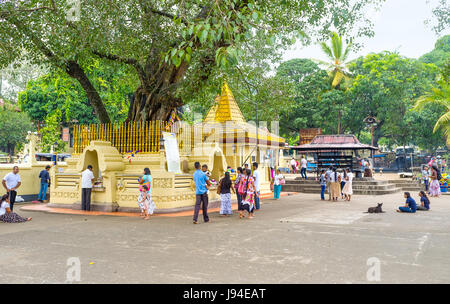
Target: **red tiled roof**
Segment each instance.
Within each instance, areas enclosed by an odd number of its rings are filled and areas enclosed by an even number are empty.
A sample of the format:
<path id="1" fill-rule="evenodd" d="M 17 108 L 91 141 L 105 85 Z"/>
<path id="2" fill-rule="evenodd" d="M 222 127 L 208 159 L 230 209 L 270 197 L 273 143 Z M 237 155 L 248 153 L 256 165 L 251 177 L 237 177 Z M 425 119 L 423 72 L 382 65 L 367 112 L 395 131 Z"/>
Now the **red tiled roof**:
<path id="1" fill-rule="evenodd" d="M 377 150 L 377 148 L 369 145 L 361 144 L 358 140 L 354 135 L 317 135 L 310 144 L 306 144 L 295 147 L 296 149 L 303 150 L 314 150 L 337 149 L 343 150 L 348 149 L 368 149 Z"/>

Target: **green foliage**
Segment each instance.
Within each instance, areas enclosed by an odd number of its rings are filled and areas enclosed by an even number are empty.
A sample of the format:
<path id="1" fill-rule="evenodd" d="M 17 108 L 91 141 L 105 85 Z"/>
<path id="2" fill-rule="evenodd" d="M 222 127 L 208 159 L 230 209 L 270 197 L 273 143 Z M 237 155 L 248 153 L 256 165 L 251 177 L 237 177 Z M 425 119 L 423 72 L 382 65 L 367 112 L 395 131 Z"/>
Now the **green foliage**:
<path id="1" fill-rule="evenodd" d="M 41 140 L 40 144 L 41 148 L 44 153 L 48 153 L 51 151 L 51 147 L 56 144 L 56 148 L 55 152 L 63 152 L 66 143 L 61 140 L 60 136 L 61 132 L 61 128 L 60 123 L 61 125 L 62 114 L 61 110 L 57 109 L 55 111 L 46 116 L 45 122 L 45 126 L 39 130 L 39 135 L 41 136 Z"/>
<path id="2" fill-rule="evenodd" d="M 53 72 L 28 83 L 26 90 L 19 93 L 18 103 L 22 111 L 28 113 L 35 123 L 44 122 L 48 113 L 52 113 L 57 110 L 61 111 L 61 122 L 65 125 L 72 123 L 89 124 L 99 122 L 90 103 L 79 83 L 65 74 Z M 120 122 L 124 120 L 127 114 L 129 105 L 128 98 L 134 91 L 137 85 L 137 81 L 129 71 L 122 67 L 115 69 L 97 61 L 91 66 L 87 67 L 89 77 L 90 77 L 107 107 L 108 113 L 113 122 Z"/>
<path id="3" fill-rule="evenodd" d="M 320 45 L 325 55 L 329 58 L 330 62 L 323 62 L 323 64 L 327 66 L 327 70 L 329 73 L 331 80 L 331 85 L 333 89 L 339 86 L 344 78 L 349 78 L 349 72 L 347 68 L 347 60 L 353 45 L 351 38 L 345 49 L 343 44 L 342 36 L 335 32 L 332 32 L 330 44 L 328 46 L 325 42 L 321 42 Z"/>
<path id="4" fill-rule="evenodd" d="M 215 65 L 225 69 L 236 65 L 249 49 L 257 53 L 262 45 L 270 51 L 271 57 L 294 44 L 297 38 L 302 37 L 306 43 L 326 36 L 332 28 L 344 33 L 355 32 L 354 36 L 372 36 L 371 23 L 364 14 L 365 8 L 379 5 L 383 0 L 361 0 L 350 4 L 348 0 L 288 1 L 284 0 L 262 1 L 253 0 L 247 1 L 236 0 L 210 1 L 203 0 L 113 1 L 83 0 L 78 20 L 67 20 L 67 13 L 73 6 L 66 0 L 37 1 L 1 1 L 0 9 L 0 68 L 9 64 L 26 50 L 26 56 L 32 63 L 40 65 L 46 64 L 67 73 L 75 62 L 85 70 L 95 60 L 101 57 L 108 65 L 114 62 L 129 66 L 142 87 L 150 92 L 161 89 L 156 79 L 166 78 L 166 87 L 158 93 L 162 100 L 174 101 L 175 91 L 195 83 L 199 93 L 207 84 L 202 84 L 213 74 Z M 80 80 L 79 74 L 72 72 L 71 76 Z M 89 101 L 101 109 L 95 99 Z M 95 78 L 90 75 L 89 80 L 94 83 Z M 109 106 L 108 102 L 102 99 L 103 103 Z M 204 81 L 196 83 L 197 78 Z M 263 61 L 267 58 L 258 56 Z"/>
<path id="5" fill-rule="evenodd" d="M 309 59 L 292 59 L 281 64 L 277 69 L 277 75 L 285 79 L 286 82 L 290 83 L 294 86 L 295 92 L 294 102 L 290 108 L 283 112 L 280 118 L 280 131 L 283 136 L 290 138 L 295 138 L 301 128 L 314 128 L 318 127 L 325 128 L 324 132 L 332 132 L 325 125 L 329 114 L 333 112 L 329 109 L 333 105 L 323 101 L 318 97 L 329 88 L 328 77 L 326 71 L 320 69 L 316 63 Z"/>
<path id="6" fill-rule="evenodd" d="M 24 113 L 17 112 L 13 110 L 3 106 L 0 110 L 0 147 L 9 153 L 14 154 L 14 148 L 21 145 L 25 143 L 28 130 L 29 131 L 33 131 L 33 125 L 31 121 L 28 116 Z"/>
<path id="7" fill-rule="evenodd" d="M 429 131 L 422 127 L 416 128 L 417 124 L 415 115 L 410 112 L 416 99 L 433 86 L 438 69 L 432 64 L 426 64 L 419 61 L 403 57 L 395 53 L 384 52 L 377 54 L 370 54 L 355 61 L 351 68 L 353 74 L 357 75 L 348 94 L 352 102 L 351 108 L 345 119 L 349 124 L 350 131 L 357 134 L 363 130 L 365 126 L 363 119 L 369 115 L 375 116 L 380 122 L 374 132 L 375 143 L 382 137 L 389 137 L 392 142 L 399 145 L 403 145 L 413 142 L 416 138 L 429 136 Z M 435 144 L 438 145 L 442 144 L 442 140 Z"/>
<path id="8" fill-rule="evenodd" d="M 422 56 L 421 56 L 419 60 L 425 63 L 432 63 L 439 67 L 443 67 L 445 63 L 450 61 L 450 35 L 446 35 L 437 40 L 435 44 L 435 48 L 430 52 Z"/>

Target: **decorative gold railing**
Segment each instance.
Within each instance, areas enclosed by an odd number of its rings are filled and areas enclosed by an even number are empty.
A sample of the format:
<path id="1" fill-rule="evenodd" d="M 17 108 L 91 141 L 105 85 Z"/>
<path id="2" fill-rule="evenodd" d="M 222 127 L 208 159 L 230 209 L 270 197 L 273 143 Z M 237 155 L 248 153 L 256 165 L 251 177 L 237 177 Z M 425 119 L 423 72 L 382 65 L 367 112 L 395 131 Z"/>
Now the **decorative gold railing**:
<path id="1" fill-rule="evenodd" d="M 146 122 L 133 122 L 117 124 L 118 123 L 83 125 L 78 125 L 74 127 L 73 134 L 73 154 L 81 154 L 85 147 L 89 145 L 91 141 L 96 140 L 109 141 L 121 154 L 137 151 L 141 153 L 157 153 L 160 151 L 162 132 L 173 132 L 177 134 L 180 152 L 187 152 L 191 151 L 193 144 L 194 127 L 189 125 L 185 125 L 181 128 L 175 128 L 173 124 L 167 129 L 167 121 L 148 121 Z"/>

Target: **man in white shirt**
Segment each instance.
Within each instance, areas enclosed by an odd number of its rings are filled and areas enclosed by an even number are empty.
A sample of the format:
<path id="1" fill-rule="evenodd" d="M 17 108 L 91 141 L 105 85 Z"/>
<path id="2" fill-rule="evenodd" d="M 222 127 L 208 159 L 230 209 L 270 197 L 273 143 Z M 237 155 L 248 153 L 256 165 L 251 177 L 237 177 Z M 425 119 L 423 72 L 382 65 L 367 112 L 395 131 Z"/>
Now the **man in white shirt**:
<path id="1" fill-rule="evenodd" d="M 256 190 L 255 197 L 255 209 L 258 210 L 260 209 L 260 201 L 259 197 L 260 193 L 260 173 L 258 170 L 258 164 L 259 163 L 255 162 L 253 164 L 253 174 L 255 186 L 255 192 Z"/>
<path id="2" fill-rule="evenodd" d="M 331 165 L 328 170 L 326 172 L 326 187 L 328 192 L 329 200 L 330 202 L 331 200 L 331 188 L 330 190 L 331 184 L 331 174 L 333 173 Z"/>
<path id="3" fill-rule="evenodd" d="M 307 161 L 304 155 L 301 160 L 301 174 L 302 178 L 307 179 L 307 173 L 306 175 L 307 169 Z"/>
<path id="4" fill-rule="evenodd" d="M 95 179 L 92 169 L 94 168 L 90 165 L 88 165 L 86 170 L 82 172 L 81 182 L 82 186 L 82 204 L 81 209 L 83 210 L 90 211 L 91 194 L 92 188 L 94 181 L 94 177 Z"/>
<path id="5" fill-rule="evenodd" d="M 21 183 L 20 175 L 18 174 L 19 170 L 18 166 L 13 166 L 13 171 L 9 173 L 4 177 L 2 182 L 3 186 L 6 190 L 9 196 L 10 206 L 10 210 L 13 211 L 13 208 L 17 194 L 16 189 L 20 187 Z"/>

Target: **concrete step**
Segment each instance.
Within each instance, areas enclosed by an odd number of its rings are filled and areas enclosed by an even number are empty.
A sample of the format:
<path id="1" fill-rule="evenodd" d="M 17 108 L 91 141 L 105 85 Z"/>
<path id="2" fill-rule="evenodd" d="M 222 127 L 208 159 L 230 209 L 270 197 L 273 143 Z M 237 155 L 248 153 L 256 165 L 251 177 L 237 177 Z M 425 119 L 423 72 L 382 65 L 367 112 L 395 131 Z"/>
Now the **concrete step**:
<path id="1" fill-rule="evenodd" d="M 394 189 L 382 190 L 365 190 L 353 189 L 353 194 L 356 195 L 383 195 L 395 193 L 399 192 L 402 190 L 399 188 L 392 188 Z M 301 189 L 301 191 L 298 190 L 294 192 L 309 193 L 315 193 L 320 194 L 320 188 L 317 188 L 308 187 Z M 289 192 L 293 190 L 289 190 L 282 188 L 282 192 L 283 191 Z M 327 192 L 326 195 L 328 195 Z"/>
<path id="2" fill-rule="evenodd" d="M 353 185 L 386 185 L 391 184 L 386 181 L 362 181 L 354 180 L 353 183 Z M 293 184 L 308 185 L 319 184 L 319 181 L 313 180 L 300 181 L 296 180 L 286 180 L 286 184 Z"/>

